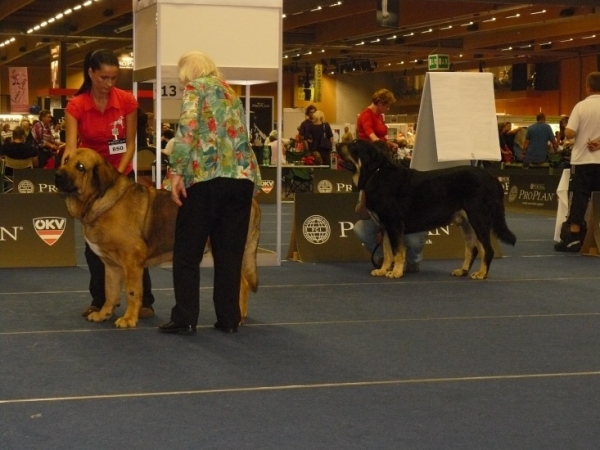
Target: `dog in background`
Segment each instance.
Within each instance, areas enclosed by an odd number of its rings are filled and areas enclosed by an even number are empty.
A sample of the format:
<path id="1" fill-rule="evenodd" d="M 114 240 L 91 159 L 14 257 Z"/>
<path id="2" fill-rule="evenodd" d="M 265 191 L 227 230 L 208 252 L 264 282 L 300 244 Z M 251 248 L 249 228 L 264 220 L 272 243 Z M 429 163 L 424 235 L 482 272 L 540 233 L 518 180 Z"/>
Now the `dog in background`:
<path id="1" fill-rule="evenodd" d="M 84 236 L 93 251 L 100 256 L 106 268 L 106 300 L 102 309 L 87 316 L 87 320 L 97 322 L 109 320 L 119 303 L 124 287 L 127 299 L 127 308 L 124 315 L 115 322 L 116 327 L 124 328 L 136 326 L 141 305 L 143 268 L 172 260 L 178 206 L 172 201 L 170 192 L 139 184 L 121 174 L 94 150 L 80 148 L 75 150 L 56 173 L 55 178 L 57 189 L 66 199 L 67 208 L 70 214 L 82 223 Z M 243 259 L 240 293 L 240 310 L 243 323 L 247 315 L 247 300 L 250 289 L 255 293 L 258 287 L 257 265 L 256 261 L 261 215 L 257 202 L 253 200 L 250 222 Z"/>
<path id="2" fill-rule="evenodd" d="M 503 242 L 515 246 L 516 238 L 506 224 L 504 208 L 504 190 L 499 181 L 485 170 L 470 166 L 462 166 L 446 169 L 422 171 L 407 168 L 393 163 L 386 147 L 360 140 L 340 146 L 339 153 L 346 167 L 353 172 L 353 181 L 358 190 L 363 190 L 366 197 L 366 206 L 372 217 L 384 230 L 383 244 L 384 260 L 382 267 L 371 272 L 375 276 L 398 278 L 403 275 L 405 258 L 404 234 L 430 230 L 453 223 L 461 228 L 465 242 L 465 258 L 461 268 L 452 271 L 452 276 L 467 276 L 478 254 L 481 258 L 481 265 L 478 271 L 471 274 L 471 279 L 483 279 L 487 277 L 494 253 L 491 243 L 491 231 Z"/>

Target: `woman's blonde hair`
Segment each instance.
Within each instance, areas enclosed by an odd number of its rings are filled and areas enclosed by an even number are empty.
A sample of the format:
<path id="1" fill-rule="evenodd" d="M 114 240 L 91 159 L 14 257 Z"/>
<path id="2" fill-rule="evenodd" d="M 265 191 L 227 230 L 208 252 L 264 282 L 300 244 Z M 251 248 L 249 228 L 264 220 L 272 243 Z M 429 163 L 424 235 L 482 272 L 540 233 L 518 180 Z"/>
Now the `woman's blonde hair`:
<path id="1" fill-rule="evenodd" d="M 181 56 L 178 62 L 179 79 L 182 84 L 186 84 L 190 81 L 197 78 L 205 76 L 215 76 L 221 78 L 222 76 L 219 70 L 212 59 L 207 55 L 198 51 L 190 51 Z"/>
<path id="2" fill-rule="evenodd" d="M 373 104 L 377 105 L 377 104 L 381 103 L 385 105 L 390 105 L 394 104 L 396 100 L 392 92 L 386 89 L 380 89 L 373 94 L 372 99 Z"/>
<path id="3" fill-rule="evenodd" d="M 325 122 L 325 117 L 323 112 L 318 110 L 314 112 L 312 117 L 313 121 L 318 121 Z"/>

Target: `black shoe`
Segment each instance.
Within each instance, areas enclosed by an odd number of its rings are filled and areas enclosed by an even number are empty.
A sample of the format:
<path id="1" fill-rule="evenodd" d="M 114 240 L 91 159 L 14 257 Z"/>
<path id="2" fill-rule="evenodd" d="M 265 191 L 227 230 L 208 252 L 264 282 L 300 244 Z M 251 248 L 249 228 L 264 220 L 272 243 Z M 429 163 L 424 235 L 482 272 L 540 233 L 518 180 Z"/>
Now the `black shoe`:
<path id="1" fill-rule="evenodd" d="M 163 324 L 158 327 L 159 331 L 166 333 L 188 335 L 192 335 L 196 333 L 196 326 L 180 324 L 175 322 L 171 321 L 170 322 Z"/>
<path id="2" fill-rule="evenodd" d="M 230 334 L 237 333 L 237 326 L 233 327 L 226 327 L 221 324 L 219 323 L 221 322 L 217 322 L 214 324 L 214 328 L 222 332 Z"/>
<path id="3" fill-rule="evenodd" d="M 571 252 L 575 253 L 581 250 L 582 245 L 581 240 L 577 239 L 570 241 L 566 240 L 562 240 L 554 245 L 554 250 L 560 252 Z"/>

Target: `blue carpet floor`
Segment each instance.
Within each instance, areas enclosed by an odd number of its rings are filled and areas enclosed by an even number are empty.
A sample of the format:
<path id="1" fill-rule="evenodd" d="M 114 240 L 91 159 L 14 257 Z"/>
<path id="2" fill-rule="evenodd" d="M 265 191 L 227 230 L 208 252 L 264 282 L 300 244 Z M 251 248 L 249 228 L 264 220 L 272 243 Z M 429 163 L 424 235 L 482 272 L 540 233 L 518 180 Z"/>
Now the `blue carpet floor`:
<path id="1" fill-rule="evenodd" d="M 88 324 L 79 314 L 89 302 L 87 268 L 39 269 L 0 269 L 0 356 L 0 449 L 178 449 L 595 449 L 599 448 L 600 350 L 599 258 L 553 252 L 554 219 L 546 216 L 508 214 L 508 223 L 519 239 L 516 247 L 502 247 L 504 257 L 493 262 L 489 278 L 482 282 L 448 275 L 460 261 L 423 261 L 421 272 L 396 280 L 370 277 L 370 263 L 307 264 L 284 261 L 280 267 L 260 267 L 260 291 L 250 297 L 248 323 L 234 336 L 213 331 L 212 268 L 202 269 L 200 326 L 195 337 L 167 336 L 156 332 L 156 326 L 167 320 L 174 301 L 170 269 L 151 268 L 157 317 L 141 321 L 135 330 L 116 330 L 111 323 Z M 265 229 L 261 246 L 274 249 L 274 235 Z M 274 220 L 274 208 L 263 207 L 263 223 Z M 284 207 L 284 229 L 290 229 L 291 205 Z"/>

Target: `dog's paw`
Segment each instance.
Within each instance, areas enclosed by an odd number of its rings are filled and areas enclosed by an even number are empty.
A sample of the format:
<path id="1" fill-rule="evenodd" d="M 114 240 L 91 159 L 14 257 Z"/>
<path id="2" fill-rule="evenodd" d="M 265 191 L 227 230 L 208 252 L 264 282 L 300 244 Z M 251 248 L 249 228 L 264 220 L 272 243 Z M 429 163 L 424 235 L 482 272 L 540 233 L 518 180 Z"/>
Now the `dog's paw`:
<path id="1" fill-rule="evenodd" d="M 137 320 L 129 318 L 122 317 L 118 319 L 117 319 L 114 324 L 116 328 L 135 328 L 137 324 Z"/>
<path id="2" fill-rule="evenodd" d="M 102 310 L 98 312 L 93 312 L 89 314 L 86 318 L 87 321 L 95 322 L 97 323 L 101 322 L 106 321 L 112 316 L 111 312 L 104 311 Z"/>
<path id="3" fill-rule="evenodd" d="M 401 270 L 397 270 L 393 269 L 395 270 L 389 271 L 386 274 L 387 279 L 388 278 L 401 278 L 403 275 L 403 271 Z"/>
<path id="4" fill-rule="evenodd" d="M 487 273 L 481 272 L 475 272 L 471 274 L 471 279 L 478 280 L 482 280 L 487 278 Z"/>
<path id="5" fill-rule="evenodd" d="M 382 276 L 386 276 L 388 272 L 386 269 L 381 268 L 379 269 L 375 269 L 371 271 L 371 275 L 374 276 L 380 277 Z"/>
<path id="6" fill-rule="evenodd" d="M 469 272 L 465 270 L 461 268 L 461 269 L 452 270 L 451 275 L 457 277 L 462 277 L 467 275 L 468 273 Z"/>

